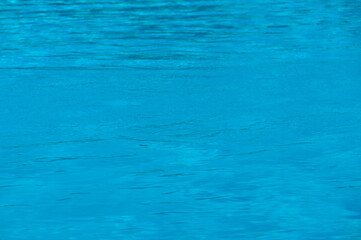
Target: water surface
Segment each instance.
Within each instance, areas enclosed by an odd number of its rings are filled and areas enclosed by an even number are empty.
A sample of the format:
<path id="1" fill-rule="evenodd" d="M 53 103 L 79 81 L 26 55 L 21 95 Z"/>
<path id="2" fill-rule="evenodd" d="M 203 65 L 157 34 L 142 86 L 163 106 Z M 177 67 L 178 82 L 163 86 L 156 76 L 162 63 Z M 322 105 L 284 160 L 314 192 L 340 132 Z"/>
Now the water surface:
<path id="1" fill-rule="evenodd" d="M 351 240 L 361 239 L 361 37 L 361 2 L 354 0 L 305 0 L 301 1 L 261 0 L 252 1 L 234 0 L 67 0 L 5 0 L 0 2 L 0 240 L 129 239 L 191 239 L 330 240 L 334 239 Z"/>

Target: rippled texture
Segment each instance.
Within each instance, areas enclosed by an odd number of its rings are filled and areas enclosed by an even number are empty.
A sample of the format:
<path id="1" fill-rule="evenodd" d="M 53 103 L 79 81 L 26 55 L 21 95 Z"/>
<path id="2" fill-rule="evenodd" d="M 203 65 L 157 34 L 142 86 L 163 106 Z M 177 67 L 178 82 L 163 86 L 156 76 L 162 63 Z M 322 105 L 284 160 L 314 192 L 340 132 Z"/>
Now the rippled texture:
<path id="1" fill-rule="evenodd" d="M 361 238 L 361 12 L 361 2 L 356 0 L 305 0 L 301 1 L 261 0 L 252 1 L 236 0 L 68 0 L 0 1 L 0 240 L 129 239 L 191 239 L 330 240 L 334 239 L 351 240 Z"/>

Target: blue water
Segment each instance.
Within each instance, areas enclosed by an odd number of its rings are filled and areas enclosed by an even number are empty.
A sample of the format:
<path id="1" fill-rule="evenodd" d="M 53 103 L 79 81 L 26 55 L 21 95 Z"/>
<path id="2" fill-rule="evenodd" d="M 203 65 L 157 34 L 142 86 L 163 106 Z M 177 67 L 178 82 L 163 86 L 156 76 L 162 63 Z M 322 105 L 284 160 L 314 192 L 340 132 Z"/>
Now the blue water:
<path id="1" fill-rule="evenodd" d="M 0 8 L 0 240 L 7 240 L 144 240 L 222 240 L 229 239 L 250 240 L 361 240 L 361 2 L 357 0 L 254 0 L 1 0 Z"/>

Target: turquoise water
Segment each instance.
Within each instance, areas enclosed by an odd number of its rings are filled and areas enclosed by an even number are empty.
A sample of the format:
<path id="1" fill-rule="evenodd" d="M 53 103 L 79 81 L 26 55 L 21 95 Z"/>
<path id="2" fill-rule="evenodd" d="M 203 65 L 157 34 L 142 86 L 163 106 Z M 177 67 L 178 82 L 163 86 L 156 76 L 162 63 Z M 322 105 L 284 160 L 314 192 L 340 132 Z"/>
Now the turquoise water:
<path id="1" fill-rule="evenodd" d="M 356 0 L 313 1 L 255 0 L 103 0 L 1 0 L 0 8 L 0 240 L 63 240 L 67 239 L 102 240 L 114 239 L 135 240 L 235 239 L 246 240 L 355 240 L 361 238 L 361 2 Z"/>

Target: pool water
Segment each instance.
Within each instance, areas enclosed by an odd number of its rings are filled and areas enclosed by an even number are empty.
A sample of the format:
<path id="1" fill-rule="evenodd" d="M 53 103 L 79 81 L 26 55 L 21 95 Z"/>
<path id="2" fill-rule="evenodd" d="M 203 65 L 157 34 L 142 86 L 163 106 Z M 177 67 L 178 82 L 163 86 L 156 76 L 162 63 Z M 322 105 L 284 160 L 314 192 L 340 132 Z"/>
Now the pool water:
<path id="1" fill-rule="evenodd" d="M 115 239 L 134 240 L 222 240 L 229 239 L 250 240 L 361 240 L 361 2 L 356 0 L 313 1 L 257 0 L 253 1 L 231 0 L 2 0 L 0 7 L 0 240 L 111 240 Z"/>

